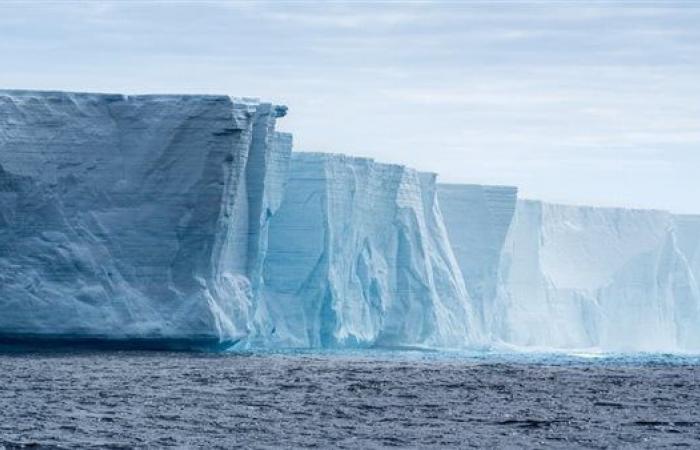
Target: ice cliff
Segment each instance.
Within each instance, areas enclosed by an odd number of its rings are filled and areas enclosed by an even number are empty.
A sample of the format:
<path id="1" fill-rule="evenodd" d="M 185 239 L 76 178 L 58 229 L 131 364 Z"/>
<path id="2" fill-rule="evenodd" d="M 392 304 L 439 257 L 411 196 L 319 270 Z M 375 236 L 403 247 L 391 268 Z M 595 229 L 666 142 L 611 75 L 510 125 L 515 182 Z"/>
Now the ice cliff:
<path id="1" fill-rule="evenodd" d="M 494 345 L 503 344 L 520 348 L 558 349 L 592 349 L 606 351 L 700 351 L 700 300 L 697 283 L 697 257 L 700 240 L 700 221 L 695 217 L 674 217 L 668 212 L 560 205 L 524 200 L 514 201 L 513 191 L 501 188 L 470 186 L 441 186 L 440 195 L 449 235 L 467 285 L 479 300 L 477 304 L 489 341 Z M 511 222 L 507 218 L 517 203 Z"/>
<path id="2" fill-rule="evenodd" d="M 228 345 L 246 336 L 254 321 L 254 293 L 259 284 L 269 218 L 281 199 L 285 168 L 291 149 L 290 136 L 274 133 L 275 120 L 287 109 L 251 100 L 236 100 L 223 96 L 134 96 L 16 91 L 0 91 L 0 335 L 5 339 L 18 338 L 140 340 L 145 344 L 162 341 L 207 346 Z"/>
<path id="3" fill-rule="evenodd" d="M 276 346 L 346 347 L 365 346 L 416 346 L 463 347 L 478 337 L 468 295 L 448 241 L 436 197 L 435 175 L 417 172 L 399 165 L 380 164 L 368 159 L 328 154 L 301 153 L 293 155 L 285 199 L 277 214 L 271 218 L 269 245 L 263 273 L 265 314 L 269 319 L 269 327 L 262 331 L 261 339 Z"/>
<path id="4" fill-rule="evenodd" d="M 253 100 L 216 96 L 155 95 L 143 96 L 17 91 L 0 91 L 0 344 L 17 341 L 126 343 L 157 348 L 292 347 L 480 347 L 485 345 L 549 349 L 594 349 L 606 351 L 700 351 L 700 216 L 675 216 L 667 212 L 560 205 L 517 199 L 516 187 L 436 184 L 436 175 L 367 159 L 334 154 L 292 153 L 292 135 L 275 132 L 276 121 L 287 108 Z"/>
<path id="5" fill-rule="evenodd" d="M 505 186 L 464 185 L 454 184 L 438 184 L 438 195 L 450 241 L 481 328 L 487 329 L 493 317 L 492 305 L 499 285 L 499 270 L 502 250 L 516 208 L 517 188 Z"/>
<path id="6" fill-rule="evenodd" d="M 696 284 L 700 286 L 700 215 L 678 215 L 674 217 L 677 239 L 678 248 L 686 259 Z"/>
<path id="7" fill-rule="evenodd" d="M 496 336 L 515 345 L 566 348 L 596 348 L 608 351 L 658 351 L 700 349 L 700 313 L 697 288 L 687 260 L 678 246 L 675 222 L 672 215 L 666 212 L 622 209 L 567 206 L 522 200 L 518 205 L 511 232 L 505 246 L 501 264 L 502 288 L 494 309 L 497 324 L 494 330 Z"/>

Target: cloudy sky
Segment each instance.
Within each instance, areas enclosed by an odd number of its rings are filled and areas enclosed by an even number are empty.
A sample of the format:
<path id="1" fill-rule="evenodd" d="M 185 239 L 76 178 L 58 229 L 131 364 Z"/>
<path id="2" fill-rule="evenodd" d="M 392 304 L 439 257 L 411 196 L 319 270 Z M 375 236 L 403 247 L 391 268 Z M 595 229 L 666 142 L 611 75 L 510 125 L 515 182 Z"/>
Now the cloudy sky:
<path id="1" fill-rule="evenodd" d="M 518 185 L 525 197 L 568 203 L 657 208 L 700 213 L 700 1 L 576 1 L 324 2 L 149 1 L 80 2 L 0 0 L 0 87 L 141 93 L 215 93 L 259 97 L 288 105 L 291 111 L 280 126 L 295 133 L 296 149 L 350 153 L 438 172 L 443 181 Z"/>

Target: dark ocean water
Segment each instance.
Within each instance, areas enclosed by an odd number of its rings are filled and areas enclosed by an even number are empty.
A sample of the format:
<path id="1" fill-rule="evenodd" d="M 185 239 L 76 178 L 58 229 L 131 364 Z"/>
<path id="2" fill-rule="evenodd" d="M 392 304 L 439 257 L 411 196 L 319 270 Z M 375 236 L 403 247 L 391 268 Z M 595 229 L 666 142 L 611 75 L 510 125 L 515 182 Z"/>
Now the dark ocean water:
<path id="1" fill-rule="evenodd" d="M 660 356 L 592 358 L 549 356 L 468 355 L 412 352 L 231 354 L 222 355 L 140 352 L 64 353 L 4 353 L 0 355 L 0 444 L 8 448 L 38 448 L 55 446 L 62 448 L 147 448 L 170 447 L 221 448 L 338 447 L 358 449 L 388 447 L 506 447 L 569 448 L 576 447 L 617 448 L 700 447 L 700 359 Z"/>

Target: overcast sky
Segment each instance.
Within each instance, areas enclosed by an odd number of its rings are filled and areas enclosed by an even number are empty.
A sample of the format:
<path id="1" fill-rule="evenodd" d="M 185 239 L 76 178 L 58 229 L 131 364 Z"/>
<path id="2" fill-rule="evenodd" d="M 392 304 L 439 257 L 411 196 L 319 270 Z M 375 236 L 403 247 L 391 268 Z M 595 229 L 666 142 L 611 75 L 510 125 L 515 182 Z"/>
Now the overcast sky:
<path id="1" fill-rule="evenodd" d="M 592 1 L 374 2 L 139 2 L 132 0 L 108 2 L 0 1 L 0 87 L 138 93 L 214 93 L 258 97 L 290 106 L 280 128 L 294 132 L 296 150 L 343 152 L 438 172 L 442 181 L 518 185 L 524 197 L 568 203 L 656 208 L 700 213 L 700 1 Z"/>

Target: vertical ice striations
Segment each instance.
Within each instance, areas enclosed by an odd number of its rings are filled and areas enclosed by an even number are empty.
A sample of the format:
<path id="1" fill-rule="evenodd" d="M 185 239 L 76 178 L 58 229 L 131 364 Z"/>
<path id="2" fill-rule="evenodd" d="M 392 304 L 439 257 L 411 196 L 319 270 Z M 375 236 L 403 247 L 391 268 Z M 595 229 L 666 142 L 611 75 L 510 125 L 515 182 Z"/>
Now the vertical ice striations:
<path id="1" fill-rule="evenodd" d="M 502 249 L 515 211 L 518 188 L 505 186 L 466 185 L 452 184 L 438 184 L 438 195 L 451 245 L 462 273 L 465 284 L 483 328 L 488 329 L 494 313 L 490 310 L 498 287 L 498 274 Z"/>
<path id="2" fill-rule="evenodd" d="M 419 173 L 401 166 L 376 163 L 369 159 L 348 157 L 341 155 L 301 153 L 293 155 L 285 200 L 277 213 L 271 220 L 268 251 L 264 269 L 264 301 L 270 324 L 262 333 L 269 345 L 283 346 L 342 347 L 382 345 L 387 346 L 462 346 L 474 339 L 476 333 L 466 291 L 447 239 L 436 197 L 434 175 Z"/>
<path id="3" fill-rule="evenodd" d="M 698 291 L 686 259 L 679 246 L 674 219 L 668 212 L 556 205 L 533 201 L 519 201 L 514 220 L 501 257 L 501 273 L 502 283 L 493 311 L 495 322 L 492 330 L 494 338 L 516 346 L 570 349 L 575 348 L 595 348 L 607 351 L 671 351 L 700 349 Z"/>
<path id="4" fill-rule="evenodd" d="M 263 272 L 268 246 L 271 219 L 280 206 L 285 195 L 287 178 L 293 144 L 292 135 L 287 133 L 272 133 L 267 144 L 266 161 L 265 170 L 259 173 L 259 178 L 248 178 L 252 183 L 258 187 L 253 189 L 258 192 L 259 203 L 250 209 L 251 222 L 255 224 L 250 234 L 250 241 L 248 268 L 248 272 L 251 283 L 251 294 L 254 299 L 254 312 L 249 325 L 250 334 L 242 345 L 249 346 L 267 346 L 261 335 L 261 331 L 269 327 L 269 316 L 264 299 L 264 285 Z"/>
<path id="5" fill-rule="evenodd" d="M 250 277 L 260 272 L 266 223 L 279 200 L 283 183 L 285 162 L 290 152 L 288 136 L 273 134 L 275 120 L 285 109 L 250 101 L 236 101 L 224 96 L 133 96 L 16 91 L 0 91 L 0 335 L 14 336 L 73 338 L 167 340 L 214 345 L 237 341 L 249 333 L 254 305 Z M 269 185 L 260 188 L 261 172 Z"/>
<path id="6" fill-rule="evenodd" d="M 278 133 L 274 131 L 275 122 L 270 118 L 284 116 L 287 109 L 267 104 L 258 107 L 255 114 L 250 155 L 245 177 L 247 190 L 247 199 L 249 219 L 248 252 L 247 270 L 250 274 L 254 285 L 259 284 L 263 257 L 267 242 L 267 231 L 269 219 L 280 205 L 284 192 L 284 186 L 292 148 L 292 138 L 290 134 L 284 133 Z"/>

